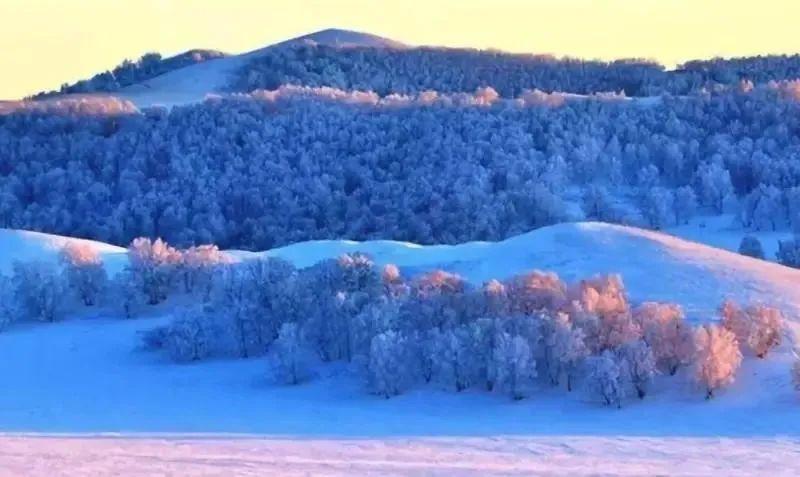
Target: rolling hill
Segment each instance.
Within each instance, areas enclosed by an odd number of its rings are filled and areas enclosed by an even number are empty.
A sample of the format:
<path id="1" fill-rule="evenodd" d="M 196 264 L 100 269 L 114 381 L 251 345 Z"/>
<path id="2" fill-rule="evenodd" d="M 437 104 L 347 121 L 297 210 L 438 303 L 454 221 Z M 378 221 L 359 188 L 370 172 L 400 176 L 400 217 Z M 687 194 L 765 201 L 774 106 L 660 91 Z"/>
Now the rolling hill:
<path id="1" fill-rule="evenodd" d="M 325 29 L 248 52 L 236 55 L 221 54 L 216 58 L 175 69 L 168 72 L 110 93 L 93 93 L 89 95 L 113 95 L 130 101 L 140 108 L 155 106 L 171 106 L 202 101 L 207 95 L 224 91 L 230 82 L 233 74 L 250 60 L 264 54 L 268 49 L 301 43 L 307 43 L 340 47 L 407 48 L 403 43 L 371 34 L 339 29 Z"/>
<path id="2" fill-rule="evenodd" d="M 360 382 L 349 369 L 333 365 L 311 383 L 286 389 L 269 383 L 263 361 L 213 361 L 184 366 L 167 365 L 160 357 L 137 350 L 138 333 L 163 323 L 169 310 L 159 309 L 153 317 L 128 321 L 101 314 L 54 324 L 16 327 L 0 334 L 0 373 L 9 392 L 0 394 L 0 459 L 13 469 L 23 456 L 38 462 L 31 475 L 42 475 L 59 463 L 69 464 L 73 476 L 114 471 L 120 463 L 147 473 L 180 469 L 188 475 L 201 474 L 225 462 L 226 471 L 244 472 L 248 464 L 289 475 L 312 471 L 321 475 L 339 475 L 350 470 L 396 476 L 427 471 L 434 475 L 560 473 L 568 466 L 570 475 L 591 475 L 603 464 L 603 471 L 621 475 L 673 472 L 678 461 L 688 465 L 686 474 L 746 475 L 761 465 L 775 465 L 776 475 L 793 471 L 800 465 L 791 454 L 800 437 L 796 424 L 800 413 L 787 371 L 797 330 L 800 294 L 792 284 L 800 280 L 799 271 L 659 233 L 600 223 L 574 223 L 544 228 L 498 243 L 479 242 L 450 246 L 419 246 L 411 243 L 330 241 L 306 242 L 260 253 L 229 251 L 243 261 L 264 255 L 284 257 L 302 267 L 345 252 L 362 251 L 373 255 L 379 263 L 396 263 L 409 273 L 440 267 L 460 273 L 476 282 L 534 268 L 553 270 L 569 281 L 595 273 L 620 272 L 633 300 L 672 300 L 685 306 L 693 322 L 712 321 L 714 308 L 725 297 L 778 304 L 790 317 L 790 338 L 766 361 L 747 359 L 733 387 L 707 403 L 696 390 L 657 381 L 652 397 L 615 411 L 584 402 L 579 394 L 543 393 L 516 403 L 482 393 L 450 394 L 426 387 L 388 401 L 364 395 Z M 0 263 L 5 269 L 14 259 L 47 258 L 72 239 L 20 231 L 0 232 Z M 123 249 L 89 241 L 108 260 L 119 265 Z M 460 466 L 440 464 L 463 453 L 472 456 Z M 75 470 L 75 456 L 95 462 L 93 468 Z M 158 460 L 135 456 L 139 454 L 169 456 Z"/>

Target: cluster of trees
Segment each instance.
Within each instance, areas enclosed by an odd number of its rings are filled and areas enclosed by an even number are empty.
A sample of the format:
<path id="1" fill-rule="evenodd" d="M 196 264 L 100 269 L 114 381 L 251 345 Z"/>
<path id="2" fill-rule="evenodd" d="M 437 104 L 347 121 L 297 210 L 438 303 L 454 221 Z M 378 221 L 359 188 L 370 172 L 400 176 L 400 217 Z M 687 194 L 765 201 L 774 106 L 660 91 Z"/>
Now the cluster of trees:
<path id="1" fill-rule="evenodd" d="M 778 240 L 778 249 L 775 255 L 776 260 L 783 265 L 794 268 L 800 268 L 800 237 L 796 231 L 794 237 L 786 240 Z M 739 253 L 746 256 L 764 260 L 766 257 L 760 241 L 756 236 L 748 235 L 743 237 L 739 247 Z"/>
<path id="2" fill-rule="evenodd" d="M 219 265 L 231 262 L 231 258 L 219 251 L 216 246 L 204 245 L 178 250 L 161 241 L 142 238 L 133 241 L 128 250 L 128 265 L 114 277 L 108 277 L 102 258 L 92 246 L 76 241 L 64 247 L 57 263 L 47 260 L 14 263 L 11 277 L 0 274 L 0 329 L 19 321 L 55 322 L 85 307 L 99 306 L 116 309 L 123 317 L 130 318 L 143 311 L 146 306 L 159 304 L 178 292 L 200 300 L 207 299 L 211 291 L 212 277 Z"/>
<path id="3" fill-rule="evenodd" d="M 170 325 L 153 330 L 145 338 L 149 347 L 166 350 L 176 361 L 191 361 L 217 356 L 245 358 L 267 356 L 274 376 L 283 383 L 296 384 L 312 378 L 318 362 L 344 361 L 362 369 L 370 391 L 388 398 L 429 382 L 456 391 L 476 388 L 505 394 L 515 399 L 525 398 L 544 386 L 558 386 L 570 391 L 579 386 L 605 405 L 620 406 L 627 397 L 645 398 L 656 374 L 674 375 L 683 367 L 691 367 L 691 375 L 709 398 L 719 389 L 733 382 L 745 353 L 764 358 L 780 341 L 783 319 L 779 310 L 763 305 L 741 308 L 729 301 L 720 308 L 722 322 L 693 328 L 685 320 L 681 308 L 674 304 L 649 302 L 630 306 L 620 276 L 601 276 L 567 285 L 554 274 L 535 271 L 475 288 L 458 275 L 436 270 L 406 281 L 392 264 L 380 268 L 364 255 L 352 253 L 299 270 L 279 258 L 265 258 L 233 264 L 218 264 L 204 305 L 182 311 Z"/>
<path id="4" fill-rule="evenodd" d="M 43 98 L 63 94 L 102 92 L 112 92 L 124 87 L 145 81 L 159 75 L 194 64 L 224 57 L 224 53 L 214 50 L 195 49 L 164 59 L 159 53 L 153 52 L 146 53 L 136 60 L 127 59 L 113 69 L 95 75 L 88 79 L 79 81 L 73 84 L 63 84 L 58 91 L 43 92 L 32 96 L 36 98 Z"/>
<path id="5" fill-rule="evenodd" d="M 276 91 L 210 99 L 203 103 L 165 110 L 131 111 L 129 103 L 103 99 L 27 103 L 0 118 L 0 226 L 91 238 L 123 245 L 138 236 L 161 237 L 181 246 L 214 242 L 225 248 L 264 249 L 301 240 L 324 238 L 388 238 L 429 244 L 500 239 L 551 223 L 583 217 L 657 227 L 685 222 L 697 210 L 720 212 L 734 209 L 742 201 L 742 223 L 755 229 L 795 225 L 800 221 L 800 151 L 798 102 L 787 98 L 777 86 L 677 98 L 644 105 L 612 98 L 575 99 L 567 95 L 530 92 L 513 101 L 503 99 L 489 87 L 468 95 L 430 92 L 412 96 L 381 97 L 373 93 L 283 86 Z"/>
<path id="6" fill-rule="evenodd" d="M 728 58 L 715 58 L 708 60 L 693 60 L 680 65 L 671 75 L 686 78 L 685 84 L 691 88 L 701 87 L 711 89 L 718 85 L 735 85 L 741 81 L 748 81 L 755 84 L 764 84 L 772 81 L 793 80 L 800 78 L 800 55 L 774 55 Z M 674 89 L 673 93 L 681 93 L 681 89 Z"/>
<path id="7" fill-rule="evenodd" d="M 175 361 L 184 362 L 216 357 L 266 358 L 277 381 L 294 385 L 312 378 L 321 362 L 344 361 L 363 371 L 369 391 L 387 398 L 430 383 L 456 391 L 478 388 L 522 399 L 547 386 L 585 390 L 591 398 L 615 407 L 630 397 L 645 398 L 656 375 L 673 376 L 684 366 L 709 398 L 719 389 L 733 382 L 744 354 L 763 358 L 782 341 L 783 317 L 778 309 L 763 305 L 740 306 L 728 300 L 720 308 L 720 323 L 692 328 L 676 304 L 648 302 L 630 305 L 620 276 L 608 275 L 566 284 L 554 274 L 535 271 L 475 287 L 457 275 L 437 270 L 406 280 L 394 265 L 378 267 L 364 254 L 345 255 L 299 270 L 283 259 L 262 258 L 236 262 L 213 246 L 200 246 L 178 251 L 161 240 L 137 239 L 129 246 L 127 267 L 111 279 L 107 276 L 101 258 L 87 245 L 71 244 L 64 249 L 59 263 L 37 262 L 16 263 L 11 277 L 0 277 L 0 324 L 21 320 L 53 322 L 86 306 L 114 307 L 128 319 L 170 299 L 177 314 L 171 323 L 144 334 L 146 347 L 166 351 Z"/>
<path id="8" fill-rule="evenodd" d="M 548 55 L 514 54 L 491 50 L 455 49 L 426 47 L 409 49 L 358 47 L 341 47 L 319 44 L 295 44 L 279 48 L 272 48 L 255 57 L 239 70 L 237 78 L 230 87 L 233 91 L 252 91 L 258 89 L 273 89 L 285 84 L 293 84 L 375 91 L 382 95 L 394 93 L 411 94 L 431 90 L 450 93 L 471 91 L 483 87 L 493 87 L 502 97 L 515 98 L 527 90 L 561 91 L 580 94 L 589 94 L 607 91 L 620 91 L 630 96 L 679 95 L 737 87 L 743 81 L 757 84 L 800 78 L 800 55 L 775 55 L 687 62 L 674 71 L 668 71 L 661 65 L 650 60 L 627 59 L 608 62 L 570 58 L 558 58 Z"/>

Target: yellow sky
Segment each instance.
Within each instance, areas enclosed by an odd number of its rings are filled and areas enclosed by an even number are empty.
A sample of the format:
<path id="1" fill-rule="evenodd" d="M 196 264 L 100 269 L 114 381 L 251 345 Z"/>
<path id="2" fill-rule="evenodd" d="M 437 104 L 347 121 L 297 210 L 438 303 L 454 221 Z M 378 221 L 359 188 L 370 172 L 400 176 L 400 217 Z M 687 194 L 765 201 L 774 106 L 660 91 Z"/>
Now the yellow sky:
<path id="1" fill-rule="evenodd" d="M 765 53 L 800 53 L 800 0 L 367 0 L 0 0 L 0 99 L 14 98 L 89 76 L 151 50 L 167 55 L 193 48 L 213 48 L 231 52 L 246 51 L 295 36 L 330 27 L 365 31 L 412 44 L 487 47 L 509 50 L 595 58 L 648 57 L 672 65 L 685 59 Z"/>

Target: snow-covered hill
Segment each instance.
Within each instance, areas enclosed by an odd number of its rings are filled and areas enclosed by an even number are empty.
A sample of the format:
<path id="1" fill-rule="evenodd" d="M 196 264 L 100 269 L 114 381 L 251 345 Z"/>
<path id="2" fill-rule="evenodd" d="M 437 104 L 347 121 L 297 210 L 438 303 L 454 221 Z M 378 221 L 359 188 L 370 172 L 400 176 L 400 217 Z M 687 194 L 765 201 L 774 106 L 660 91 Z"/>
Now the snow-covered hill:
<path id="1" fill-rule="evenodd" d="M 785 309 L 800 317 L 800 293 L 794 285 L 800 280 L 800 271 L 665 234 L 632 227 L 592 222 L 560 224 L 543 228 L 500 242 L 475 242 L 456 245 L 421 246 L 409 243 L 386 241 L 355 242 L 351 241 L 315 241 L 296 244 L 257 254 L 246 252 L 230 252 L 240 257 L 264 255 L 283 257 L 300 266 L 310 265 L 322 259 L 357 251 L 369 254 L 379 263 L 393 263 L 410 271 L 437 268 L 460 273 L 475 284 L 493 278 L 503 278 L 532 269 L 556 271 L 564 280 L 570 281 L 601 273 L 620 273 L 634 300 L 660 300 L 677 302 L 685 306 L 690 319 L 709 320 L 719 302 L 729 297 L 742 301 L 762 301 L 780 304 Z"/>
<path id="2" fill-rule="evenodd" d="M 0 273 L 11 273 L 14 261 L 34 261 L 41 260 L 54 261 L 58 260 L 59 252 L 68 245 L 74 243 L 88 246 L 95 250 L 104 260 L 110 272 L 114 272 L 122 266 L 126 257 L 124 248 L 118 247 L 100 242 L 29 231 L 0 229 Z"/>
<path id="3" fill-rule="evenodd" d="M 731 388 L 707 403 L 697 389 L 662 378 L 647 399 L 614 411 L 584 401 L 579 393 L 543 392 L 518 403 L 477 391 L 452 394 L 425 387 L 387 401 L 364 394 L 362 381 L 346 368 L 334 365 L 309 384 L 287 388 L 270 384 L 263 360 L 213 361 L 181 366 L 167 364 L 160 356 L 137 351 L 138 333 L 164 322 L 165 316 L 126 321 L 111 316 L 68 320 L 62 323 L 13 328 L 0 334 L 0 375 L 7 391 L 0 395 L 0 469 L 18 469 L 27 459 L 38 463 L 32 475 L 51 475 L 47 471 L 65 464 L 75 476 L 114 472 L 121 461 L 144 474 L 173 471 L 186 475 L 206 475 L 222 468 L 231 475 L 248 472 L 329 475 L 376 473 L 382 475 L 487 475 L 532 474 L 569 475 L 620 474 L 749 475 L 768 465 L 774 476 L 800 471 L 800 459 L 794 451 L 800 443 L 800 404 L 790 382 L 791 339 L 767 360 L 748 359 Z M 670 300 L 684 305 L 693 321 L 713 320 L 713 310 L 723 298 L 774 303 L 784 308 L 795 331 L 800 310 L 799 271 L 659 233 L 600 223 L 575 223 L 544 228 L 498 243 L 470 243 L 453 246 L 426 246 L 386 241 L 365 242 L 333 241 L 308 242 L 260 253 L 228 252 L 242 260 L 264 255 L 281 256 L 303 266 L 341 253 L 359 251 L 372 254 L 379 263 L 396 263 L 410 273 L 435 267 L 456 271 L 477 282 L 534 268 L 558 271 L 567 281 L 602 272 L 621 272 L 633 300 Z M 50 257 L 70 239 L 20 231 L 0 231 L 0 265 L 7 266 L 12 260 Z M 92 242 L 108 261 L 124 260 L 123 249 Z M 34 437 L 30 433 L 77 433 L 82 439 Z M 462 454 L 472 456 L 460 466 L 440 466 Z M 76 454 L 94 467 L 77 468 Z M 96 437 L 97 433 L 115 433 L 114 439 Z M 152 433 L 181 433 L 171 437 Z"/>
<path id="4" fill-rule="evenodd" d="M 542 228 L 499 242 L 471 242 L 462 244 L 425 246 L 406 242 L 329 240 L 303 242 L 263 252 L 227 251 L 229 255 L 242 260 L 264 256 L 278 256 L 302 268 L 345 253 L 360 252 L 368 254 L 379 264 L 393 263 L 409 273 L 439 268 L 458 273 L 477 285 L 492 278 L 500 279 L 533 269 L 555 271 L 567 282 L 597 274 L 620 273 L 633 300 L 659 300 L 676 302 L 684 306 L 690 319 L 703 322 L 713 316 L 716 306 L 727 297 L 744 302 L 763 302 L 774 303 L 793 315 L 800 316 L 800 293 L 794 284 L 800 282 L 800 271 L 666 234 L 632 227 L 594 222 L 560 224 Z M 56 259 L 59 250 L 72 241 L 88 243 L 99 252 L 114 273 L 125 261 L 124 248 L 101 243 L 35 232 L 0 229 L 0 271 L 9 271 L 15 260 Z M 714 244 L 715 238 L 709 234 L 705 238 Z"/>
<path id="5" fill-rule="evenodd" d="M 365 33 L 338 29 L 326 29 L 242 54 L 199 63 L 175 70 L 135 85 L 124 88 L 112 94 L 131 101 L 140 108 L 159 105 L 168 107 L 183 104 L 202 101 L 207 95 L 222 91 L 229 83 L 235 71 L 246 64 L 251 59 L 257 57 L 269 49 L 294 43 L 305 42 L 327 45 L 349 47 L 356 46 L 390 48 L 402 48 L 406 45 L 396 41 Z"/>

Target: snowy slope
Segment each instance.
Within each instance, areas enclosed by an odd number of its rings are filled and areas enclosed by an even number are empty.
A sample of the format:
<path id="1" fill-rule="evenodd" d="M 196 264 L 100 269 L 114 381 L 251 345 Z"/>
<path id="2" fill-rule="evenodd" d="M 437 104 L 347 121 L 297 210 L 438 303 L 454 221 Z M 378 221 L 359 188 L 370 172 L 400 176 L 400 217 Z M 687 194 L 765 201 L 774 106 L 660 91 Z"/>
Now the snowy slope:
<path id="1" fill-rule="evenodd" d="M 271 48 L 299 42 L 311 42 L 324 45 L 343 46 L 360 46 L 401 48 L 406 46 L 401 43 L 374 35 L 352 31 L 336 29 L 327 29 L 239 55 L 233 55 L 188 66 L 156 77 L 138 84 L 127 87 L 113 94 L 131 101 L 140 108 L 158 105 L 171 106 L 202 101 L 209 94 L 222 91 L 229 83 L 236 70 L 244 65 L 250 60 Z"/>
<path id="2" fill-rule="evenodd" d="M 168 363 L 159 355 L 137 351 L 138 333 L 164 322 L 165 316 L 130 321 L 108 318 L 79 319 L 53 324 L 13 328 L 0 334 L 0 375 L 8 392 L 0 393 L 0 475 L 11 475 L 23 467 L 25 475 L 57 475 L 69 468 L 69 475 L 151 474 L 212 475 L 413 475 L 754 475 L 769 467 L 771 475 L 796 475 L 800 470 L 800 402 L 789 381 L 790 345 L 785 345 L 767 360 L 747 359 L 734 386 L 707 403 L 684 379 L 660 377 L 647 401 L 627 403 L 623 410 L 610 410 L 585 401 L 581 394 L 547 390 L 519 403 L 482 392 L 449 393 L 426 387 L 387 401 L 367 395 L 356 373 L 341 366 L 326 367 L 318 379 L 296 388 L 272 385 L 263 360 L 206 362 L 181 366 Z M 723 297 L 774 302 L 786 310 L 794 327 L 800 310 L 799 271 L 654 232 L 598 223 L 577 223 L 544 228 L 502 242 L 433 247 L 386 241 L 359 243 L 344 241 L 307 242 L 261 253 L 231 252 L 243 259 L 264 255 L 282 256 L 302 266 L 345 252 L 362 251 L 413 272 L 437 266 L 456 271 L 477 282 L 535 268 L 553 270 L 570 280 L 601 272 L 621 272 L 633 300 L 664 299 L 684 304 L 696 322 L 712 319 L 712 311 Z M 1 262 L 53 252 L 68 239 L 24 232 L 0 232 Z M 111 260 L 125 259 L 119 248 L 95 244 Z M 68 433 L 68 437 L 44 437 L 37 434 Z"/>
<path id="3" fill-rule="evenodd" d="M 461 274 L 477 284 L 493 278 L 502 278 L 532 269 L 557 271 L 565 280 L 570 281 L 601 273 L 621 273 L 633 300 L 662 300 L 679 302 L 686 308 L 690 318 L 705 320 L 713 315 L 714 309 L 725 298 L 731 297 L 743 301 L 766 301 L 779 304 L 786 310 L 800 317 L 800 293 L 793 284 L 800 280 L 800 271 L 686 240 L 667 234 L 612 224 L 586 222 L 561 224 L 543 228 L 497 243 L 477 242 L 454 245 L 419 246 L 415 244 L 389 241 L 354 242 L 350 241 L 316 241 L 300 243 L 258 254 L 246 252 L 230 252 L 242 258 L 263 255 L 283 257 L 300 266 L 310 265 L 322 259 L 334 257 L 343 253 L 359 251 L 373 256 L 378 263 L 392 263 L 410 270 L 441 268 Z"/>
<path id="4" fill-rule="evenodd" d="M 675 226 L 668 229 L 669 233 L 690 241 L 695 241 L 726 250 L 737 252 L 742 239 L 746 235 L 756 237 L 761 243 L 767 260 L 775 261 L 779 241 L 791 239 L 793 234 L 790 230 L 767 231 L 752 231 L 744 230 L 733 214 L 725 214 L 721 215 L 696 217 L 686 225 Z"/>
<path id="5" fill-rule="evenodd" d="M 69 244 L 74 243 L 90 246 L 103 258 L 111 272 L 118 270 L 125 260 L 125 249 L 100 242 L 29 231 L 0 229 L 0 273 L 10 273 L 15 261 L 28 261 L 43 260 L 56 261 L 61 250 Z"/>
<path id="6" fill-rule="evenodd" d="M 800 282 L 800 271 L 666 234 L 632 227 L 592 222 L 560 224 L 543 228 L 499 242 L 473 242 L 455 245 L 423 246 L 407 242 L 387 241 L 358 242 L 343 240 L 307 241 L 263 252 L 226 251 L 239 259 L 273 256 L 287 259 L 299 267 L 306 267 L 326 258 L 334 258 L 344 253 L 362 252 L 371 255 L 378 264 L 394 263 L 409 274 L 439 268 L 458 273 L 477 285 L 492 278 L 502 278 L 533 269 L 556 271 L 567 282 L 603 273 L 620 273 L 633 300 L 660 300 L 677 302 L 684 306 L 690 318 L 703 322 L 713 316 L 715 308 L 724 298 L 734 298 L 742 302 L 761 301 L 777 304 L 792 315 L 800 316 L 800 291 L 793 284 Z M 69 242 L 76 241 L 91 244 L 110 266 L 113 274 L 125 261 L 124 248 L 101 243 L 34 232 L 0 229 L 0 271 L 9 271 L 14 261 L 57 257 L 58 251 Z M 719 240 L 712 232 L 701 238 L 713 242 Z"/>

